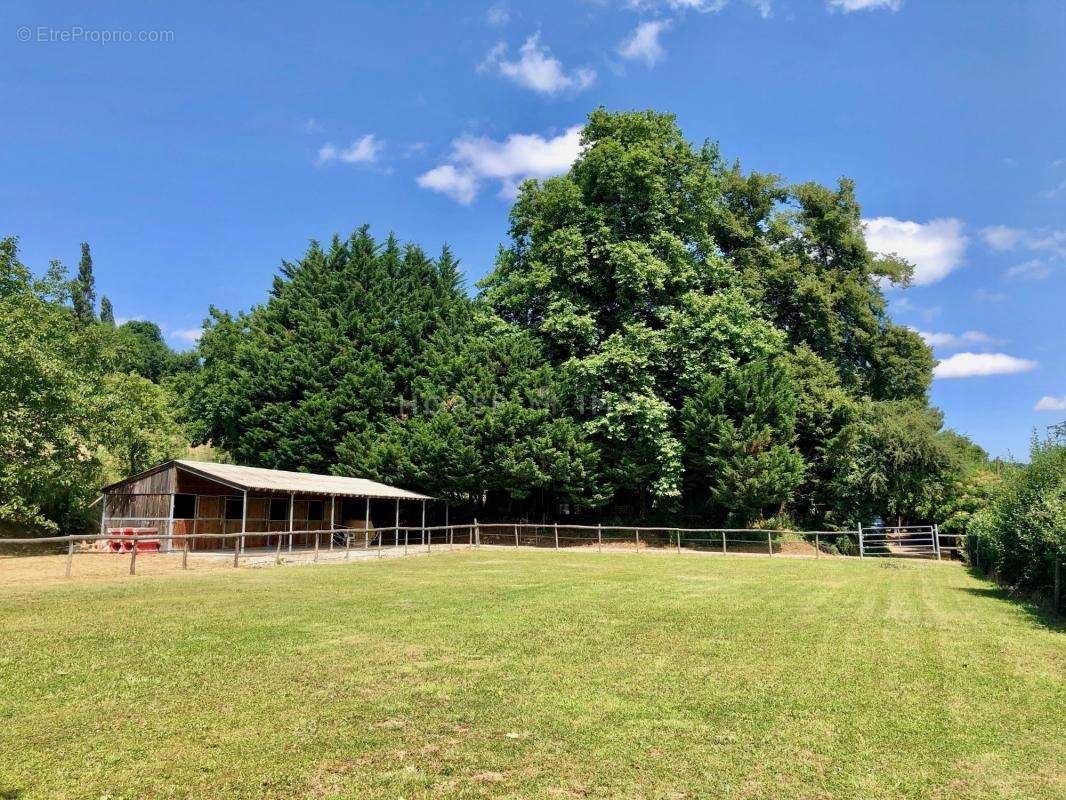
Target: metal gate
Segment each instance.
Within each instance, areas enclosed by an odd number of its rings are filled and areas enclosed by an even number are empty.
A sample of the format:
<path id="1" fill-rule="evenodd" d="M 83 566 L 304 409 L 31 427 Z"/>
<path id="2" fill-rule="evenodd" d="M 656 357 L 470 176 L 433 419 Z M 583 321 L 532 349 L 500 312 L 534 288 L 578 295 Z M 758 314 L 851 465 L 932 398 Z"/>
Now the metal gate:
<path id="1" fill-rule="evenodd" d="M 880 526 L 862 527 L 858 529 L 860 557 L 904 557 L 941 559 L 943 551 L 956 549 L 952 547 L 942 547 L 941 538 L 937 525 L 914 525 L 910 526 Z"/>

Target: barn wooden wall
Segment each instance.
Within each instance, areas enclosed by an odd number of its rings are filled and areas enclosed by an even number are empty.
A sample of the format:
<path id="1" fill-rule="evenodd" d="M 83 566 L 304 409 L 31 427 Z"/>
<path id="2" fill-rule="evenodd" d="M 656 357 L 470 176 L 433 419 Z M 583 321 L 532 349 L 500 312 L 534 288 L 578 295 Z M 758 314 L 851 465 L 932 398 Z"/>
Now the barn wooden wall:
<path id="1" fill-rule="evenodd" d="M 105 496 L 106 514 L 109 519 L 122 518 L 167 518 L 170 512 L 170 495 L 174 491 L 175 467 L 170 466 L 126 482 L 114 488 Z M 124 523 L 131 526 L 137 525 L 135 519 Z"/>

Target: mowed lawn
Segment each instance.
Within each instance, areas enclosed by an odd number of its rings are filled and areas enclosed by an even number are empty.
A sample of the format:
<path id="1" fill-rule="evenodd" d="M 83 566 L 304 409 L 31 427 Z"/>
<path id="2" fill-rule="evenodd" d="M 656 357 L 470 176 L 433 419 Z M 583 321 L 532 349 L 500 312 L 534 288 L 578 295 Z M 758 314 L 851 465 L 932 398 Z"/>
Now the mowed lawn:
<path id="1" fill-rule="evenodd" d="M 0 585 L 0 798 L 418 798 L 422 797 L 669 798 L 1063 798 L 1066 792 L 1066 633 L 952 564 L 844 560 L 483 550 L 367 563 L 231 570 L 164 576 Z"/>

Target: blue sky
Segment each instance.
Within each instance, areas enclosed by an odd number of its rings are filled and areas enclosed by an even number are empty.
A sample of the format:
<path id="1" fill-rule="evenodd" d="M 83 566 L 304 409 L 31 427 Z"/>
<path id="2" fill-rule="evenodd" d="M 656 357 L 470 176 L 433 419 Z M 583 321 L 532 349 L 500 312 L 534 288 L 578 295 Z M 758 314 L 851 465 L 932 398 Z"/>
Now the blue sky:
<path id="1" fill-rule="evenodd" d="M 944 0 L 669 0 L 663 2 L 271 3 L 5 3 L 0 12 L 3 112 L 0 116 L 0 233 L 20 235 L 25 263 L 40 269 L 56 257 L 75 267 L 81 240 L 92 243 L 98 284 L 121 316 L 159 321 L 174 345 L 187 348 L 210 303 L 234 310 L 262 300 L 281 259 L 298 259 L 308 241 L 369 224 L 377 236 L 391 231 L 434 252 L 450 242 L 471 283 L 485 274 L 506 231 L 510 188 L 524 177 L 562 171 L 573 157 L 575 127 L 593 107 L 673 111 L 690 140 L 717 140 L 726 156 L 795 181 L 855 178 L 873 245 L 908 255 L 918 264 L 919 285 L 890 292 L 894 318 L 928 334 L 942 363 L 932 394 L 950 424 L 998 455 L 1026 456 L 1030 433 L 1066 418 L 1066 99 L 1066 3 L 1054 0 L 948 2 Z"/>

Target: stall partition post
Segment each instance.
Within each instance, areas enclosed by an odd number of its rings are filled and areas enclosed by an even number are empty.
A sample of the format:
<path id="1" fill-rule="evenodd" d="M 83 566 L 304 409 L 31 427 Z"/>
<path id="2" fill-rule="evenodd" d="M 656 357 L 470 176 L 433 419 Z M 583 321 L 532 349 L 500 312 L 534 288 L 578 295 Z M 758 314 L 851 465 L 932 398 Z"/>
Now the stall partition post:
<path id="1" fill-rule="evenodd" d="M 239 549 L 243 550 L 244 545 L 247 521 L 247 500 L 248 502 L 247 490 L 244 490 L 242 494 L 242 510 L 241 531 L 241 535 L 237 540 Z M 236 555 L 235 558 L 235 562 L 234 566 L 236 566 Z"/>
<path id="2" fill-rule="evenodd" d="M 330 533 L 331 531 L 329 549 L 332 551 L 334 547 L 335 513 L 335 496 L 331 496 L 330 517 Z"/>
<path id="3" fill-rule="evenodd" d="M 293 549 L 294 527 L 294 501 L 295 497 L 294 493 L 290 493 L 289 516 L 289 536 L 288 549 L 291 554 Z"/>
<path id="4" fill-rule="evenodd" d="M 167 551 L 173 550 L 174 516 L 175 493 L 172 492 L 170 496 L 170 507 L 167 522 L 167 531 L 168 535 L 167 544 Z M 196 533 L 196 521 L 200 514 L 199 510 L 200 500 L 200 495 L 195 495 L 194 501 L 193 524 L 193 533 Z"/>

